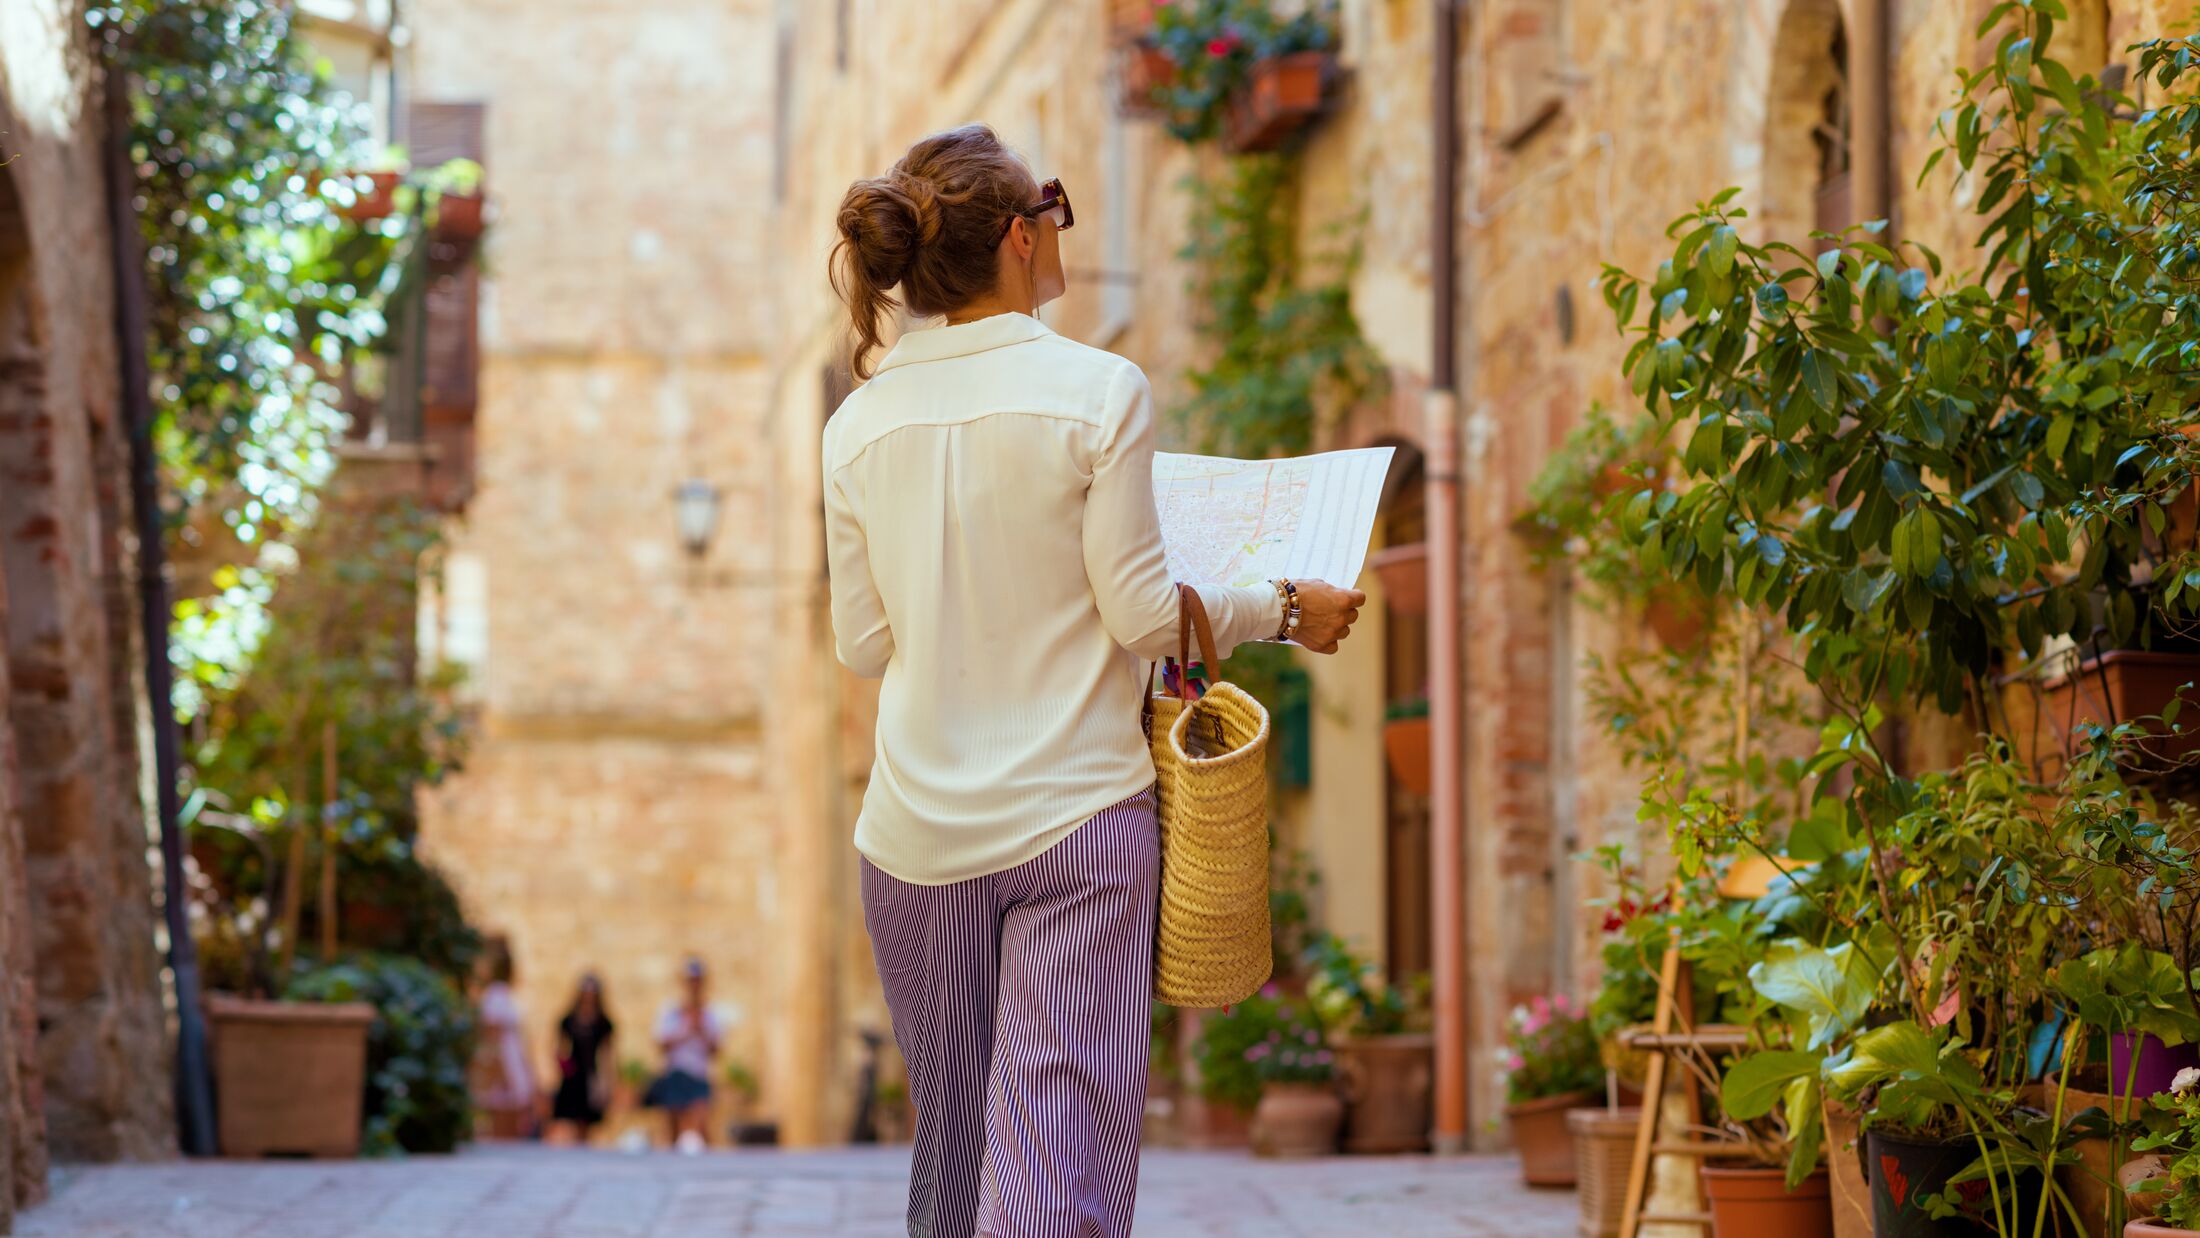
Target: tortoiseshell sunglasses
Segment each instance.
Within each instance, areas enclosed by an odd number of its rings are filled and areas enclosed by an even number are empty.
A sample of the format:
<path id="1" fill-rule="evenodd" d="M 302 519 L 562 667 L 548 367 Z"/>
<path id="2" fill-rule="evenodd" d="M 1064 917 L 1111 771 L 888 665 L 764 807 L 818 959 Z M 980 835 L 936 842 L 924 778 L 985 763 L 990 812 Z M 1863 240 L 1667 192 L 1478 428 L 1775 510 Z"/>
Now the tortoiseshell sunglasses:
<path id="1" fill-rule="evenodd" d="M 1015 218 L 1048 218 L 1058 231 L 1068 230 L 1074 224 L 1074 212 L 1069 196 L 1058 178 L 1048 180 L 1042 184 L 1040 199 L 1002 222 L 992 243 L 997 246 L 1005 237 Z"/>

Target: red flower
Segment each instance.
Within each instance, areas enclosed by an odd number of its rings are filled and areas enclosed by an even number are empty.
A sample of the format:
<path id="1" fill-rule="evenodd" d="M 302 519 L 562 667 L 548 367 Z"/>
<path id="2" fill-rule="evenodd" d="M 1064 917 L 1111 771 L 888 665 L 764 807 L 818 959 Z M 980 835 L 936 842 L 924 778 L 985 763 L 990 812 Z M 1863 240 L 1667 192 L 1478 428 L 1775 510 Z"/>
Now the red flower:
<path id="1" fill-rule="evenodd" d="M 1228 34 L 1214 38 L 1206 44 L 1206 50 L 1211 57 L 1220 58 L 1229 55 L 1238 45 L 1239 41 L 1236 35 Z"/>

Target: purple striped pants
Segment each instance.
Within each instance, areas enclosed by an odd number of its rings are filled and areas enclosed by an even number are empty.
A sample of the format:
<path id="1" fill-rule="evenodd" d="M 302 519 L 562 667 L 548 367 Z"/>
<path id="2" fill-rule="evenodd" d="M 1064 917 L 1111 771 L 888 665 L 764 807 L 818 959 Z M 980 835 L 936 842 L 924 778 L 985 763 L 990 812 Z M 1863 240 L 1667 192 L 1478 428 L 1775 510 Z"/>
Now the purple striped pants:
<path id="1" fill-rule="evenodd" d="M 905 884 L 862 861 L 861 888 L 865 917 L 917 1114 L 908 1210 L 909 1233 L 917 1238 L 1119 1238 L 1130 1233 L 1149 1056 L 1152 937 L 1159 875 L 1154 796 L 1148 791 L 1104 810 L 1036 858 L 1004 871 L 942 886 Z"/>

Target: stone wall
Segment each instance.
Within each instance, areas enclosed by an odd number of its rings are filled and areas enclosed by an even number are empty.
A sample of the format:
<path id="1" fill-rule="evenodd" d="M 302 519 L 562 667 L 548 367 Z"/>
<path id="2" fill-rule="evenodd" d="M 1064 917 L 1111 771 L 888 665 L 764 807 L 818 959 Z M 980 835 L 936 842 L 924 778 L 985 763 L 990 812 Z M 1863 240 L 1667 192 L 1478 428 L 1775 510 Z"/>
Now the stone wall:
<path id="1" fill-rule="evenodd" d="M 818 665 L 780 619 L 805 577 L 782 575 L 773 377 L 765 361 L 776 305 L 770 244 L 772 30 L 765 0 L 684 0 L 647 6 L 423 0 L 405 13 L 414 35 L 406 89 L 415 100 L 485 103 L 488 185 L 495 212 L 484 255 L 476 496 L 453 534 L 443 604 L 458 647 L 469 646 L 478 721 L 470 766 L 424 805 L 423 847 L 450 872 L 475 921 L 512 939 L 530 1048 L 547 1079 L 553 1027 L 585 969 L 602 974 L 623 1057 L 659 1064 L 649 1029 L 688 952 L 704 958 L 733 1030 L 727 1056 L 754 1069 L 790 1143 L 825 1139 L 818 1045 L 836 1041 L 829 1006 L 803 1002 L 792 926 L 810 911 L 803 832 L 817 825 L 786 773 L 784 667 Z M 708 555 L 691 561 L 676 534 L 673 490 L 691 478 L 719 486 L 724 504 Z"/>
<path id="2" fill-rule="evenodd" d="M 1596 944 L 1577 905 L 1600 890 L 1568 857 L 1602 841 L 1636 838 L 1636 783 L 1590 718 L 1580 658 L 1646 639 L 1637 617 L 1583 606 L 1576 591 L 1535 571 L 1510 526 L 1538 469 L 1590 406 L 1630 407 L 1618 365 L 1623 350 L 1594 284 L 1602 261 L 1649 272 L 1667 247 L 1666 222 L 1728 184 L 1739 184 L 1760 228 L 1795 237 L 1813 224 L 1816 160 L 1808 129 L 1840 68 L 1831 43 L 1853 0 L 1477 0 L 1461 3 L 1458 338 L 1464 435 L 1465 641 L 1467 806 L 1473 1128 L 1485 1139 L 1500 1099 L 1485 1063 L 1509 1007 L 1533 993 L 1593 982 Z M 779 124 L 787 174 L 780 212 L 780 373 L 795 405 L 841 330 L 822 276 L 834 205 L 850 178 L 878 173 L 922 133 L 986 119 L 1077 195 L 1080 225 L 1063 239 L 1072 292 L 1043 316 L 1060 331 L 1138 359 L 1167 401 L 1193 351 L 1179 249 L 1188 223 L 1178 182 L 1197 162 L 1149 123 L 1114 116 L 1103 3 L 965 0 L 952 5 L 796 5 L 779 35 L 791 78 Z M 1429 5 L 1411 0 L 1343 0 L 1343 94 L 1306 146 L 1299 210 L 1305 238 L 1354 218 L 1365 255 L 1353 287 L 1355 313 L 1399 380 L 1390 406 L 1356 412 L 1329 445 L 1416 439 L 1429 361 Z M 1363 690 L 1382 653 L 1361 648 L 1316 668 L 1316 785 L 1283 805 L 1289 831 L 1325 861 L 1327 919 L 1379 952 L 1383 862 L 1367 845 L 1383 828 L 1379 701 Z M 1970 189 L 1944 169 L 1921 189 L 1911 188 L 1959 66 L 1991 54 L 1972 34 L 1990 0 L 1896 0 L 1892 34 L 1894 228 L 1956 258 L 1968 251 Z M 2182 6 L 2166 0 L 2088 0 L 2059 37 L 2080 69 L 2164 24 Z M 854 768 L 838 812 L 851 813 L 868 735 L 862 689 L 843 715 L 843 756 Z M 788 417 L 790 478 L 815 465 L 803 415 Z"/>
<path id="3" fill-rule="evenodd" d="M 6 1002 L 6 1042 L 0 1049 L 0 1156 L 13 1166 L 15 1199 L 40 1192 L 46 1156 L 101 1159 L 158 1156 L 172 1148 L 168 1047 L 161 1005 L 136 735 L 139 694 L 127 541 L 126 444 L 119 424 L 97 84 L 77 5 L 37 0 L 0 8 L 0 325 L 0 634 L 0 682 L 7 708 L 0 721 L 0 983 Z"/>

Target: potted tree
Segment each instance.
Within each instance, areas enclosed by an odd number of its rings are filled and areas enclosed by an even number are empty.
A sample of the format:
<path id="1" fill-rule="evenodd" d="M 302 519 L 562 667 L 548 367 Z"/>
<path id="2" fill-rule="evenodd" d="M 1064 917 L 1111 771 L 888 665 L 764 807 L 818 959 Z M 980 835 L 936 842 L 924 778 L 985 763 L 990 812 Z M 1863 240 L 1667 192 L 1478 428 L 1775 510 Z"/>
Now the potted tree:
<path id="1" fill-rule="evenodd" d="M 1433 1038 L 1425 1031 L 1426 977 L 1403 986 L 1391 984 L 1333 933 L 1323 933 L 1311 942 L 1303 955 L 1308 972 L 1307 999 L 1321 1024 L 1330 1030 L 1347 1107 L 1345 1151 L 1363 1154 L 1393 1154 L 1426 1150 L 1431 1117 Z"/>
<path id="2" fill-rule="evenodd" d="M 1335 1086 L 1335 1059 L 1320 1025 L 1286 1004 L 1265 1036 L 1243 1052 L 1260 1086 L 1260 1099 L 1254 1115 L 1252 1146 L 1256 1155 L 1271 1157 L 1322 1157 L 1335 1152 L 1344 1109 Z"/>
<path id="3" fill-rule="evenodd" d="M 1604 1077 L 1596 1039 L 1584 1014 L 1564 995 L 1538 996 L 1511 1011 L 1501 1065 L 1507 1099 L 1505 1115 L 1520 1160 L 1523 1180 L 1532 1187 L 1573 1187 L 1577 1177 L 1572 1138 L 1567 1125 L 1567 1111 L 1595 1101 Z"/>

